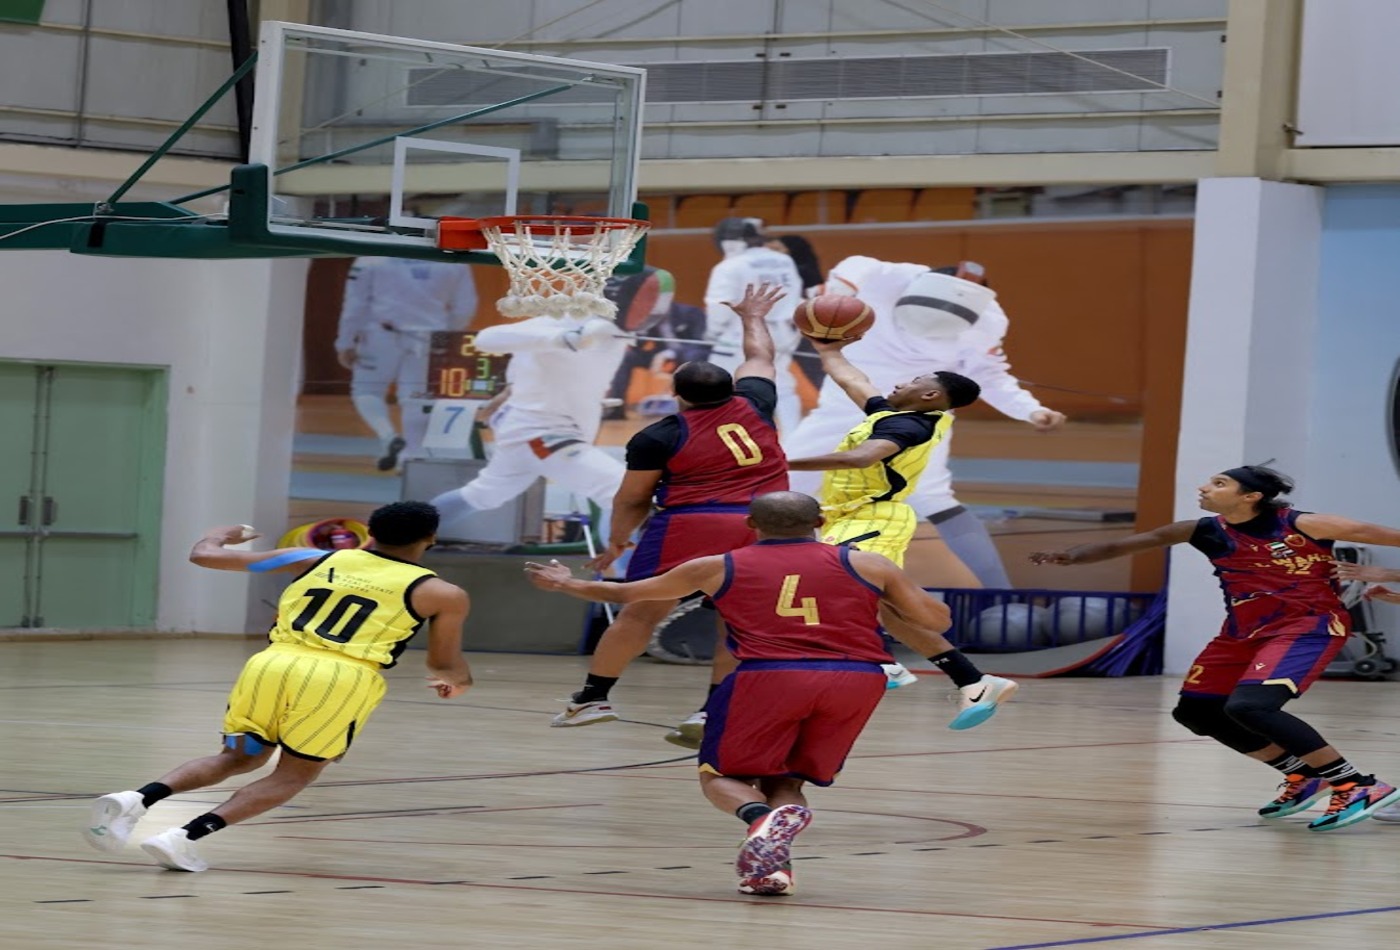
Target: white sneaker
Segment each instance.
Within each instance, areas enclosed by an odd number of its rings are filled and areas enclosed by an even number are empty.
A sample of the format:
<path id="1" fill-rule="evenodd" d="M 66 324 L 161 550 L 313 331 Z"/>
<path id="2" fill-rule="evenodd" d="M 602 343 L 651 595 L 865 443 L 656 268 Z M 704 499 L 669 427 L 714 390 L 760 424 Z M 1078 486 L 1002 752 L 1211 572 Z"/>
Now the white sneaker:
<path id="1" fill-rule="evenodd" d="M 199 856 L 194 843 L 190 841 L 184 828 L 173 828 L 142 842 L 141 848 L 162 866 L 168 869 L 192 872 L 201 872 L 207 870 L 210 865 Z"/>
<path id="2" fill-rule="evenodd" d="M 147 811 L 141 793 L 134 791 L 123 791 L 102 796 L 92 803 L 88 825 L 82 829 L 83 838 L 95 849 L 108 852 L 117 852 L 123 849 L 134 829 L 137 822 Z"/>
<path id="3" fill-rule="evenodd" d="M 1400 823 L 1400 802 L 1385 806 L 1372 812 L 1370 816 L 1372 820 L 1387 823 Z"/>
<path id="4" fill-rule="evenodd" d="M 552 718 L 551 727 L 575 727 L 617 720 L 619 716 L 610 702 L 605 700 L 578 704 L 570 703 L 563 712 Z"/>
<path id="5" fill-rule="evenodd" d="M 675 745 L 690 749 L 699 749 L 702 741 L 707 720 L 707 713 L 702 710 L 693 714 L 664 736 L 665 740 Z"/>
<path id="6" fill-rule="evenodd" d="M 754 895 L 785 896 L 795 893 L 795 885 L 791 870 L 785 868 L 774 872 L 768 876 L 741 879 L 738 888 L 739 893 Z"/>
<path id="7" fill-rule="evenodd" d="M 917 676 L 900 663 L 894 662 L 881 665 L 887 677 L 886 686 L 887 690 L 915 684 L 919 681 Z"/>
<path id="8" fill-rule="evenodd" d="M 989 719 L 997 710 L 998 705 L 1011 699 L 1020 686 L 1015 681 L 997 676 L 985 675 L 978 682 L 960 688 L 960 711 L 949 724 L 949 729 L 960 730 L 971 728 Z"/>

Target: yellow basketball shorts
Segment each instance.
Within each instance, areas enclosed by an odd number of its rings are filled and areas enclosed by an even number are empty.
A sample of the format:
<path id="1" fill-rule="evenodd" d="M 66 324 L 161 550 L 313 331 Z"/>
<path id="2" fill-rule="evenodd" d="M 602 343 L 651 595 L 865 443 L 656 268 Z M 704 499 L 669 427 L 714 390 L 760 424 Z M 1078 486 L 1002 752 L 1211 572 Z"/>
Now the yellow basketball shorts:
<path id="1" fill-rule="evenodd" d="M 902 567 L 906 549 L 913 538 L 918 522 L 915 512 L 906 503 L 885 501 L 871 503 L 837 516 L 828 515 L 830 519 L 823 528 L 822 541 L 832 545 L 849 544 L 859 550 L 882 554 Z"/>
<path id="2" fill-rule="evenodd" d="M 387 686 L 377 664 L 310 647 L 278 643 L 249 658 L 232 689 L 223 726 L 225 736 L 248 734 L 269 745 L 279 745 L 290 754 L 313 760 L 336 759 L 343 755 L 385 694 Z"/>

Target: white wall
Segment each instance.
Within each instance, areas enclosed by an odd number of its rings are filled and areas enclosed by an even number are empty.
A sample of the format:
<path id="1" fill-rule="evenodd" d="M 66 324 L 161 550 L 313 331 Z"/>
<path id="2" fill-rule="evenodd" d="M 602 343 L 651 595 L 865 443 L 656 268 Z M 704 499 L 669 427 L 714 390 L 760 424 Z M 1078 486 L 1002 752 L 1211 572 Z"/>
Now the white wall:
<path id="1" fill-rule="evenodd" d="M 1198 189 L 1189 318 L 1176 477 L 1175 518 L 1190 521 L 1203 515 L 1196 502 L 1196 489 L 1209 475 L 1234 466 L 1269 461 L 1305 486 L 1298 500 L 1305 503 L 1315 451 L 1310 443 L 1309 406 L 1314 383 L 1311 373 L 1324 193 L 1322 189 L 1249 178 L 1203 179 Z M 1207 560 L 1183 544 L 1171 552 L 1165 670 L 1183 673 L 1201 647 L 1218 632 L 1222 618 L 1222 597 Z"/>
<path id="2" fill-rule="evenodd" d="M 54 251 L 11 251 L 0 254 L 0 285 L 6 288 L 6 309 L 0 328 L 0 357 L 167 366 L 169 391 L 158 627 L 169 631 L 244 631 L 266 612 L 254 605 L 253 585 L 247 575 L 200 570 L 187 562 L 188 549 L 207 526 L 248 522 L 279 533 L 286 523 L 297 369 L 299 359 L 306 262 L 294 260 L 193 261 L 99 258 Z"/>
<path id="3" fill-rule="evenodd" d="M 1394 93 L 1400 85 L 1400 58 L 1394 54 L 1400 39 L 1400 5 L 1393 0 L 1305 0 L 1298 92 L 1297 125 L 1300 131 L 1296 141 L 1299 146 L 1375 146 L 1400 144 L 1400 101 Z"/>
<path id="4" fill-rule="evenodd" d="M 1343 186 L 1327 188 L 1321 251 L 1321 275 L 1317 305 L 1318 323 L 1313 345 L 1311 420 L 1312 477 L 1300 498 L 1309 508 L 1400 528 L 1400 474 L 1387 446 L 1389 385 L 1400 357 L 1400 266 L 1400 186 Z M 1400 607 L 1376 604 L 1377 628 L 1390 632 L 1392 654 L 1400 653 Z M 1400 548 L 1371 547 L 1374 562 L 1400 570 Z"/>

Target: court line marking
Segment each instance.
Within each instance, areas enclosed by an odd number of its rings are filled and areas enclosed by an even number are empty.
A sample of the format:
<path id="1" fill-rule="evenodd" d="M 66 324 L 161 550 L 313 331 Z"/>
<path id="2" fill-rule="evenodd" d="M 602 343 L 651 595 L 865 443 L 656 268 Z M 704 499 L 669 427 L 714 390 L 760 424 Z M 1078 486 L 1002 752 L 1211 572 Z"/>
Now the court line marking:
<path id="1" fill-rule="evenodd" d="M 1031 944 L 1020 944 L 995 947 L 987 950 L 1044 950 L 1052 948 L 1111 942 L 1122 940 L 1247 928 L 1267 925 L 1396 912 L 1400 910 L 1400 905 L 1264 919 L 1159 930 L 1148 933 L 1110 935 Z"/>
<path id="2" fill-rule="evenodd" d="M 497 807 L 471 806 L 447 807 L 433 811 L 415 809 L 400 813 L 375 812 L 334 816 L 312 817 L 297 817 L 242 823 L 246 826 L 273 826 L 309 822 L 319 822 L 407 817 L 414 818 L 451 814 L 474 815 L 478 814 L 530 810 L 567 809 L 590 807 L 601 807 L 603 803 L 573 803 L 569 804 Z"/>
<path id="3" fill-rule="evenodd" d="M 262 874 L 321 880 L 359 881 L 420 886 L 450 885 L 493 890 L 521 890 L 538 892 L 578 894 L 601 898 L 634 898 L 654 900 L 797 907 L 852 912 L 881 913 L 930 917 L 1064 924 L 1073 926 L 1117 928 L 1157 931 L 1166 929 L 1156 925 L 1130 923 L 964 913 L 949 911 L 808 903 L 791 898 L 779 903 L 759 898 L 655 894 L 618 891 L 600 891 L 584 889 L 465 881 L 440 882 L 416 879 L 248 868 L 219 868 L 220 873 Z M 152 865 L 125 861 L 61 857 L 44 855 L 0 854 L 0 858 L 68 863 L 121 866 L 154 870 Z"/>

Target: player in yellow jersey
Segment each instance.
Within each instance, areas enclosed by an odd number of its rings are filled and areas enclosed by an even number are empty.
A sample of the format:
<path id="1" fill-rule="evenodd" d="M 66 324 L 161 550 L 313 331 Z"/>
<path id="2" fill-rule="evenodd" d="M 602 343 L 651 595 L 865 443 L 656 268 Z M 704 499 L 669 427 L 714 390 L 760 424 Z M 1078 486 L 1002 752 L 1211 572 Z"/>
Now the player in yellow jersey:
<path id="1" fill-rule="evenodd" d="M 880 393 L 866 374 L 846 359 L 841 350 L 853 340 L 813 342 L 828 376 L 867 414 L 865 419 L 847 434 L 832 453 L 788 461 L 792 471 L 824 471 L 821 502 L 827 520 L 821 539 L 830 544 L 847 544 L 884 555 L 900 566 L 918 523 L 916 512 L 903 501 L 914 491 L 934 448 L 954 422 L 950 411 L 974 403 L 981 392 L 977 382 L 948 371 L 931 373 L 898 385 L 887 396 Z M 950 725 L 956 729 L 970 728 L 993 715 L 999 702 L 1009 699 L 1018 686 L 1011 680 L 985 675 L 941 634 L 923 630 L 929 659 L 959 687 L 962 709 Z M 917 681 L 915 677 L 899 663 L 886 665 L 889 689 Z M 899 630 L 901 641 L 914 634 L 898 614 L 886 608 L 881 619 L 887 628 Z"/>
<path id="2" fill-rule="evenodd" d="M 249 540 L 242 526 L 211 529 L 192 549 L 190 561 L 211 569 L 302 572 L 282 593 L 268 647 L 248 660 L 230 694 L 220 753 L 189 761 L 141 789 L 108 794 L 94 802 L 84 837 L 98 850 L 120 851 L 149 807 L 168 796 L 216 784 L 265 765 L 280 747 L 275 769 L 208 813 L 146 840 L 140 847 L 171 870 L 202 871 L 208 867 L 193 843 L 204 836 L 282 805 L 315 780 L 329 762 L 341 759 L 387 689 L 379 669 L 390 667 L 421 627 L 428 624 L 427 685 L 445 700 L 460 695 L 473 683 L 461 650 L 462 626 L 470 608 L 467 594 L 420 564 L 424 552 L 435 542 L 438 511 L 426 502 L 407 501 L 380 507 L 367 522 L 373 548 L 324 552 L 290 548 L 261 553 L 229 550 L 224 546 Z"/>

